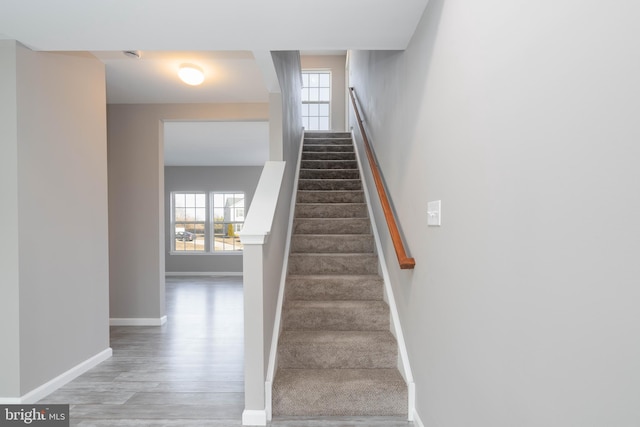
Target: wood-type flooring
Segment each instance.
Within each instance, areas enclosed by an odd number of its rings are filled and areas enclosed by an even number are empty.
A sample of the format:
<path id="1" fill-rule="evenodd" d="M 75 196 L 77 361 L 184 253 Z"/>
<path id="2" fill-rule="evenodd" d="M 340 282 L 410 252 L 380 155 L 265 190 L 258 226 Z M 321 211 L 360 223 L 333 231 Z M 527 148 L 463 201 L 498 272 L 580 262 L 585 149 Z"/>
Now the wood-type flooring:
<path id="1" fill-rule="evenodd" d="M 168 277 L 166 281 L 166 301 L 167 323 L 161 327 L 111 326 L 111 343 L 113 357 L 87 372 L 40 401 L 39 404 L 70 404 L 71 426 L 82 427 L 240 427 L 244 403 L 243 360 L 243 294 L 241 277 L 226 276 L 222 277 Z M 341 417 L 329 419 L 315 418 L 290 418 L 274 419 L 269 425 L 275 427 L 353 427 L 360 426 L 383 427 L 407 427 L 413 424 L 396 418 Z"/>

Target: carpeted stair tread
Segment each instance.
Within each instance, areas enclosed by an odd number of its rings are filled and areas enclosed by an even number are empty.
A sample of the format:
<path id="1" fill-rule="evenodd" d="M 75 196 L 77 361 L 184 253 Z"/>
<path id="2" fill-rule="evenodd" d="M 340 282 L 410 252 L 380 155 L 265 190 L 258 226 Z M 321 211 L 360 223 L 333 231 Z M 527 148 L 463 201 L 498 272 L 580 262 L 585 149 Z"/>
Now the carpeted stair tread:
<path id="1" fill-rule="evenodd" d="M 383 368 L 388 369 L 397 367 L 397 343 L 390 331 L 300 331 L 290 330 L 281 332 L 278 350 L 278 367 L 285 369 L 370 369 Z"/>
<path id="2" fill-rule="evenodd" d="M 298 186 L 299 190 L 358 190 L 362 189 L 361 179 L 299 179 Z"/>
<path id="3" fill-rule="evenodd" d="M 333 416 L 360 415 L 407 415 L 407 389 L 404 380 L 397 369 L 279 369 L 274 380 L 273 389 L 273 415 L 280 415 Z"/>
<path id="4" fill-rule="evenodd" d="M 361 190 L 299 190 L 297 193 L 297 203 L 364 203 L 365 201 L 364 192 Z"/>
<path id="5" fill-rule="evenodd" d="M 295 300 L 286 302 L 283 312 L 283 330 L 322 330 L 345 331 L 388 331 L 390 327 L 389 306 L 383 301 L 305 301 Z"/>
<path id="6" fill-rule="evenodd" d="M 325 301 L 332 300 L 383 300 L 383 282 L 381 277 L 377 275 L 289 275 L 286 280 L 286 300 L 321 300 Z"/>
<path id="7" fill-rule="evenodd" d="M 296 203 L 295 218 L 341 218 L 345 219 L 352 218 L 367 218 L 368 213 L 366 204 L 362 203 Z M 357 235 L 361 233 L 353 233 Z"/>
<path id="8" fill-rule="evenodd" d="M 354 152 L 353 144 L 344 145 L 332 144 L 325 144 L 305 143 L 303 147 L 303 153 L 306 152 Z"/>
<path id="9" fill-rule="evenodd" d="M 355 152 L 321 152 L 303 151 L 302 156 L 302 160 L 323 160 L 321 161 L 330 160 L 356 160 Z"/>
<path id="10" fill-rule="evenodd" d="M 370 222 L 368 218 L 295 218 L 293 225 L 293 234 L 365 234 L 371 232 Z"/>
<path id="11" fill-rule="evenodd" d="M 331 254 L 333 253 L 290 253 L 288 274 L 355 274 L 359 275 L 366 274 L 374 274 L 378 273 L 378 259 L 375 254 L 365 253 Z"/>
<path id="12" fill-rule="evenodd" d="M 336 179 L 360 179 L 359 171 L 356 169 L 300 169 L 299 179 L 325 179 L 329 180 Z"/>
<path id="13" fill-rule="evenodd" d="M 304 137 L 307 138 L 346 138 L 351 139 L 351 132 L 322 131 L 305 131 Z"/>
<path id="14" fill-rule="evenodd" d="M 296 253 L 374 253 L 374 240 L 372 235 L 368 234 L 366 235 L 360 234 L 350 235 L 352 234 L 334 235 L 321 234 L 319 235 L 293 235 L 291 243 L 291 252 Z"/>
<path id="15" fill-rule="evenodd" d="M 327 138 L 319 137 L 313 138 L 305 137 L 304 141 L 304 145 L 310 144 L 317 145 L 352 145 L 351 138 Z"/>
<path id="16" fill-rule="evenodd" d="M 301 162 L 301 168 L 304 169 L 356 169 L 358 168 L 356 160 L 331 160 L 327 161 L 319 160 L 306 160 L 302 159 Z"/>

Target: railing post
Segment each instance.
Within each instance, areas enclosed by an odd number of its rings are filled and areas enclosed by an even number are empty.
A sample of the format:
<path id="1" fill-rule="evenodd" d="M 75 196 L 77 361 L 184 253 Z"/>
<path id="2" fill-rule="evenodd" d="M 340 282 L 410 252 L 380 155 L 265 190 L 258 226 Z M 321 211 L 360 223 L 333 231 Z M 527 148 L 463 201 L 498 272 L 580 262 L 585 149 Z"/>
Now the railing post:
<path id="1" fill-rule="evenodd" d="M 263 309 L 263 258 L 264 240 L 261 244 L 257 240 L 252 243 L 248 241 L 243 241 L 243 281 L 244 303 L 244 341 L 245 407 L 242 417 L 243 425 L 266 425 L 265 397 L 264 388 L 266 369 L 264 362 Z"/>

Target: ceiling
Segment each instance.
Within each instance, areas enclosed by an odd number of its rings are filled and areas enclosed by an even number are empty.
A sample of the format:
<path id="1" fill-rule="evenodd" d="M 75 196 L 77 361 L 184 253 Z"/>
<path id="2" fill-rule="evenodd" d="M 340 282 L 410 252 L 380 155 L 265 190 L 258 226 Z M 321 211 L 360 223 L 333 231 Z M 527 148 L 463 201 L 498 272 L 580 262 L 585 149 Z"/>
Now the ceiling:
<path id="1" fill-rule="evenodd" d="M 141 51 L 140 60 L 125 55 L 120 51 L 91 51 L 95 56 L 105 63 L 107 83 L 107 102 L 111 104 L 130 103 L 261 103 L 268 102 L 268 92 L 263 79 L 261 71 L 251 52 L 243 51 Z M 205 73 L 205 82 L 199 86 L 189 86 L 178 79 L 177 74 L 179 66 L 184 63 L 193 63 L 199 65 Z"/>
<path id="2" fill-rule="evenodd" d="M 320 1 L 286 0 L 135 0 L 88 1 L 84 0 L 3 0 L 0 4 L 0 32 L 36 50 L 116 51 L 137 49 L 150 51 L 287 50 L 405 49 L 429 0 L 324 0 Z"/>
<path id="3" fill-rule="evenodd" d="M 107 103 L 229 103 L 268 102 L 268 93 L 276 86 L 269 52 L 275 50 L 298 50 L 319 53 L 343 53 L 350 49 L 405 49 L 429 0 L 325 0 L 318 2 L 295 0 L 180 0 L 122 0 L 100 1 L 74 0 L 1 0 L 0 5 L 0 38 L 15 39 L 33 50 L 52 51 L 89 51 L 106 64 Z M 238 164 L 238 147 L 243 146 L 243 164 L 262 164 L 268 157 L 268 125 L 264 122 L 173 122 L 165 128 L 165 164 Z M 178 66 L 184 62 L 197 63 L 205 72 L 205 84 L 196 87 L 188 86 L 177 79 Z M 130 58 L 122 54 L 123 50 L 141 50 L 141 59 Z M 256 153 L 256 158 L 247 159 L 247 153 Z"/>

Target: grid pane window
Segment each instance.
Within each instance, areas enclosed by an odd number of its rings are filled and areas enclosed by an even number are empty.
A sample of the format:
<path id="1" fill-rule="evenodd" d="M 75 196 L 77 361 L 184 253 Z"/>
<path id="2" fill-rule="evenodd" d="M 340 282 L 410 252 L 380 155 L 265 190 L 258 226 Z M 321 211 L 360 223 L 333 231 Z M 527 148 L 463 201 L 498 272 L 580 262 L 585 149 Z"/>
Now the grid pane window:
<path id="1" fill-rule="evenodd" d="M 244 193 L 212 193 L 213 229 L 212 250 L 213 252 L 242 250 L 243 247 L 237 234 L 242 228 L 244 221 Z"/>
<path id="2" fill-rule="evenodd" d="M 302 71 L 303 86 L 302 91 L 302 111 L 303 125 L 306 130 L 330 130 L 331 73 L 327 71 Z"/>
<path id="3" fill-rule="evenodd" d="M 183 253 L 203 253 L 233 251 L 241 251 L 243 247 L 237 233 L 242 230 L 245 212 L 244 193 L 232 192 L 227 193 L 209 192 L 173 192 L 171 196 L 172 214 L 173 251 Z"/>
<path id="4" fill-rule="evenodd" d="M 206 212 L 207 210 L 205 193 L 180 193 L 173 193 L 173 219 L 174 245 L 173 250 L 180 252 L 184 251 L 197 252 L 205 252 L 206 226 Z"/>

